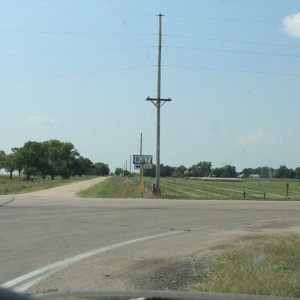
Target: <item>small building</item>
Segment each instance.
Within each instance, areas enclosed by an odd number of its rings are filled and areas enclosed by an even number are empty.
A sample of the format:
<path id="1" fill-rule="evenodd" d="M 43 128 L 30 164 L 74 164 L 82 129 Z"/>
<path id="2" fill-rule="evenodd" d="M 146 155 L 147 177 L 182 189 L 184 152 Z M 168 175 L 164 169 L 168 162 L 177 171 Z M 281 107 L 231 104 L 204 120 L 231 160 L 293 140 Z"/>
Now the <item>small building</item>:
<path id="1" fill-rule="evenodd" d="M 246 175 L 245 174 L 241 174 L 236 177 L 238 178 L 246 178 Z"/>
<path id="2" fill-rule="evenodd" d="M 259 174 L 251 174 L 250 173 L 249 178 L 253 178 L 257 179 L 261 177 L 260 176 Z"/>

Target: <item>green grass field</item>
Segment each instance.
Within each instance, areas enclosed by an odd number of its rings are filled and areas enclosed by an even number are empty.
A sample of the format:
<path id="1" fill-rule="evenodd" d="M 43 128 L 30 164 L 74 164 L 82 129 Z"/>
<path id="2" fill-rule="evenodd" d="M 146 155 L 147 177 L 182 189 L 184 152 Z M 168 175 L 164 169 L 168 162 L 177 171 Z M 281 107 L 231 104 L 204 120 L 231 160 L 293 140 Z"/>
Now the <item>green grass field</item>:
<path id="1" fill-rule="evenodd" d="M 286 195 L 286 180 L 280 179 L 245 179 L 241 181 L 234 182 L 220 181 L 205 181 L 194 179 L 161 178 L 161 190 L 164 192 L 161 198 L 170 199 L 188 199 L 211 200 L 244 199 L 244 190 L 246 193 L 246 200 L 263 200 L 266 192 L 265 200 L 287 200 Z M 123 177 L 111 177 L 111 178 L 97 186 L 91 188 L 79 194 L 84 197 L 120 198 L 137 198 L 141 197 L 138 177 L 128 179 Z M 300 180 L 288 180 L 289 186 L 289 200 L 300 200 Z M 155 182 L 155 178 L 145 178 L 145 189 L 144 198 L 154 198 L 150 189 L 151 185 Z"/>
<path id="2" fill-rule="evenodd" d="M 245 179 L 241 181 L 234 182 L 228 181 L 205 181 L 194 179 L 183 179 L 161 178 L 161 187 L 165 198 L 186 199 L 243 199 L 244 197 L 244 192 L 246 192 L 246 199 L 256 200 L 260 199 L 264 199 L 264 192 L 265 194 L 266 200 L 281 200 L 286 198 L 286 190 L 285 186 L 287 181 L 280 179 Z M 289 198 L 295 200 L 300 200 L 300 180 L 289 180 Z"/>
<path id="3" fill-rule="evenodd" d="M 205 281 L 201 283 L 191 286 L 192 290 L 212 292 L 247 294 L 288 297 L 300 297 L 300 236 L 292 237 L 275 240 L 268 240 L 263 242 L 259 242 L 245 246 L 236 248 L 217 257 L 205 272 Z"/>
<path id="4" fill-rule="evenodd" d="M 95 177 L 88 176 L 76 177 L 65 180 L 59 179 L 61 178 L 56 178 L 54 181 L 49 178 L 44 179 L 46 180 L 35 178 L 35 181 L 29 181 L 27 182 L 23 176 L 13 176 L 11 181 L 8 175 L 0 175 L 0 195 L 18 194 L 41 190 L 50 188 L 63 185 L 74 182 L 93 178 Z"/>

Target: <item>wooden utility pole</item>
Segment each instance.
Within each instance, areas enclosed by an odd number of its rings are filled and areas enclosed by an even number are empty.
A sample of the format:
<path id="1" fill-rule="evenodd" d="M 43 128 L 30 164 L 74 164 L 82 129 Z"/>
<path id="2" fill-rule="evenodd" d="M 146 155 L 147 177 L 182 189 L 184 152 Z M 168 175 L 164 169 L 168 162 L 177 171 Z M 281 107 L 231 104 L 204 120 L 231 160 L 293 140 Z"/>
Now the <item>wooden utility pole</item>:
<path id="1" fill-rule="evenodd" d="M 171 100 L 170 98 L 166 99 L 161 99 L 161 60 L 162 38 L 162 14 L 159 14 L 159 35 L 158 56 L 158 72 L 157 93 L 157 98 L 152 98 L 148 97 L 146 100 L 150 101 L 156 106 L 157 110 L 157 127 L 156 146 L 156 190 L 159 195 L 160 191 L 160 109 L 162 105 Z"/>

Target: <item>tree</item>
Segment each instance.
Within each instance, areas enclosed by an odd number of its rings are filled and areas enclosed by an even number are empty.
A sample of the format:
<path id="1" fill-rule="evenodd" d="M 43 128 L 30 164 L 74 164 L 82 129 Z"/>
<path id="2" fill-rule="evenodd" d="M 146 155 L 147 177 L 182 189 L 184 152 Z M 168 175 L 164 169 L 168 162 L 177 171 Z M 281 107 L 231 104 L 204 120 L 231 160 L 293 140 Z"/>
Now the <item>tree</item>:
<path id="1" fill-rule="evenodd" d="M 227 178 L 235 178 L 237 175 L 235 166 L 227 165 L 222 168 L 223 169 L 222 173 L 222 177 Z"/>
<path id="2" fill-rule="evenodd" d="M 124 173 L 123 169 L 121 168 L 116 168 L 115 171 L 115 175 L 118 176 L 119 176 Z"/>
<path id="3" fill-rule="evenodd" d="M 53 180 L 56 176 L 60 176 L 65 179 L 66 179 L 75 174 L 75 163 L 76 159 L 79 155 L 73 144 L 68 142 L 61 142 L 57 140 L 49 140 L 51 141 L 40 142 L 30 141 L 24 144 L 25 145 L 16 152 L 20 155 L 20 161 L 21 161 L 26 175 L 28 180 L 32 175 L 42 176 L 43 179 L 49 174 Z"/>
<path id="4" fill-rule="evenodd" d="M 86 175 L 88 174 L 95 175 L 90 173 L 93 173 L 93 164 L 91 160 L 82 156 L 78 156 L 74 161 L 73 166 L 73 170 L 72 175 L 78 175 L 80 178 L 82 175 Z"/>
<path id="5" fill-rule="evenodd" d="M 218 177 L 216 178 L 222 177 L 222 170 L 223 172 L 222 168 L 214 168 L 213 170 L 212 168 L 211 174 L 216 177 Z"/>
<path id="6" fill-rule="evenodd" d="M 86 159 L 82 157 L 79 161 L 76 161 L 80 156 L 77 150 L 75 149 L 73 144 L 68 142 L 61 142 L 57 140 L 51 140 L 42 143 L 44 154 L 43 161 L 45 162 L 43 171 L 41 169 L 43 176 L 50 175 L 54 181 L 55 176 L 60 176 L 65 179 L 69 178 L 70 176 L 79 175 L 81 176 L 83 174 L 81 170 L 82 168 L 85 169 L 87 164 L 93 165 L 90 160 L 84 161 Z"/>
<path id="7" fill-rule="evenodd" d="M 14 157 L 15 170 L 17 170 L 19 175 L 20 176 L 23 169 L 23 162 L 21 153 L 20 148 L 15 147 L 11 149 L 12 153 Z"/>
<path id="8" fill-rule="evenodd" d="M 210 162 L 202 161 L 195 165 L 194 165 L 188 169 L 188 176 L 195 177 L 206 177 L 210 175 L 211 173 L 211 169 L 212 163 Z"/>
<path id="9" fill-rule="evenodd" d="M 188 169 L 184 166 L 182 165 L 174 169 L 173 174 L 172 172 L 172 177 L 183 177 L 185 172 Z"/>
<path id="10" fill-rule="evenodd" d="M 289 174 L 290 170 L 284 165 L 280 165 L 280 167 L 279 168 L 275 170 L 276 178 L 288 178 L 289 176 Z"/>
<path id="11" fill-rule="evenodd" d="M 263 167 L 259 167 L 257 168 L 258 172 L 259 175 L 263 178 L 272 178 L 273 176 L 274 169 L 270 167 L 265 166 Z"/>
<path id="12" fill-rule="evenodd" d="M 300 179 L 300 167 L 298 167 L 294 170 L 295 174 L 295 178 L 297 179 Z"/>
<path id="13" fill-rule="evenodd" d="M 245 175 L 247 177 L 248 177 L 252 174 L 257 174 L 256 169 L 250 168 L 244 168 L 241 173 Z"/>
<path id="14" fill-rule="evenodd" d="M 7 173 L 8 171 L 10 175 L 10 179 L 12 179 L 12 175 L 15 170 L 16 170 L 16 166 L 14 154 L 12 153 L 11 153 L 6 156 L 5 165 L 5 170 Z"/>
<path id="15" fill-rule="evenodd" d="M 237 175 L 235 166 L 227 165 L 221 168 L 216 168 L 212 170 L 212 175 L 214 175 L 216 177 L 231 178 L 235 178 Z"/>
<path id="16" fill-rule="evenodd" d="M 105 176 L 109 175 L 110 170 L 108 165 L 100 162 L 98 162 L 94 164 L 93 167 L 95 170 L 95 175 L 101 176 Z"/>
<path id="17" fill-rule="evenodd" d="M 24 169 L 24 173 L 26 177 L 28 181 L 32 175 L 40 175 L 46 166 L 46 164 L 44 150 L 41 143 L 33 141 L 28 141 L 30 142 L 26 142 L 22 148 L 20 148 L 20 153 L 23 163 Z"/>
<path id="18" fill-rule="evenodd" d="M 0 150 L 0 170 L 5 167 L 6 153 L 4 151 Z"/>
<path id="19" fill-rule="evenodd" d="M 163 177 L 171 177 L 175 169 L 174 167 L 171 167 L 167 165 L 168 166 L 164 166 L 162 163 L 160 166 L 160 176 Z"/>
<path id="20" fill-rule="evenodd" d="M 11 175 L 16 169 L 21 175 L 22 169 L 28 180 L 32 176 L 40 176 L 44 178 L 49 175 L 54 180 L 56 176 L 60 176 L 64 179 L 77 175 L 81 176 L 85 174 L 90 174 L 94 172 L 97 175 L 108 175 L 110 171 L 108 165 L 101 163 L 92 164 L 94 163 L 89 159 L 79 155 L 78 151 L 75 149 L 73 144 L 69 142 L 61 142 L 57 140 L 51 140 L 43 142 L 27 141 L 22 148 L 12 148 L 12 153 L 7 156 L 4 151 L 0 151 L 0 169 L 5 168 Z"/>

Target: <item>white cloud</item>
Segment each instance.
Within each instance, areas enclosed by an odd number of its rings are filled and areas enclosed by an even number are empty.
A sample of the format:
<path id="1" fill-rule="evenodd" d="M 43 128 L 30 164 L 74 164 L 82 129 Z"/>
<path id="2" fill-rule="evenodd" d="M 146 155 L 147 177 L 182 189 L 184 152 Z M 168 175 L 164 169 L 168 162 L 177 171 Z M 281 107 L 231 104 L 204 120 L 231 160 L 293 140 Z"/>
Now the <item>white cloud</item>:
<path id="1" fill-rule="evenodd" d="M 54 119 L 39 115 L 33 115 L 35 116 L 31 116 L 26 119 L 26 122 L 33 125 L 58 125 L 58 122 L 55 120 Z"/>
<path id="2" fill-rule="evenodd" d="M 249 134 L 248 136 L 240 137 L 235 140 L 235 144 L 244 145 L 253 145 L 272 144 L 278 144 L 280 141 L 280 139 L 262 130 L 262 131 L 257 132 Z"/>
<path id="3" fill-rule="evenodd" d="M 296 37 L 300 37 L 300 12 L 289 16 L 286 16 L 283 21 L 284 30 L 290 35 Z"/>

